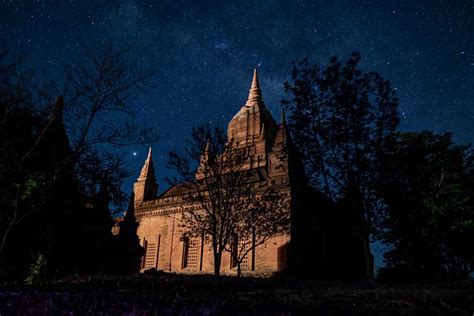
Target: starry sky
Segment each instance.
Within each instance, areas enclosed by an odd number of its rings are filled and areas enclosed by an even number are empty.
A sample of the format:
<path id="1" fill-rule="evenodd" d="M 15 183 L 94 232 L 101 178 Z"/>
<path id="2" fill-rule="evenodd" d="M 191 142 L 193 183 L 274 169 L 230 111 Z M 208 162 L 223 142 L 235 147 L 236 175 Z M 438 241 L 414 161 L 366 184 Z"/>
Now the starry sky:
<path id="1" fill-rule="evenodd" d="M 261 86 L 266 105 L 278 121 L 280 100 L 284 95 L 282 85 L 289 77 L 291 61 L 309 57 L 313 63 L 326 63 L 333 54 L 345 59 L 354 51 L 359 51 L 363 56 L 362 68 L 376 71 L 391 81 L 400 99 L 401 129 L 406 130 L 430 129 L 439 132 L 452 131 L 459 143 L 473 142 L 474 110 L 474 0 L 380 1 L 327 1 L 281 0 L 211 1 L 183 0 L 163 1 L 126 0 L 102 1 L 76 0 L 38 1 L 4 0 L 0 3 L 0 39 L 4 40 L 13 51 L 28 52 L 29 58 L 26 66 L 34 69 L 38 80 L 45 78 L 62 78 L 62 66 L 76 54 L 78 42 L 92 43 L 109 39 L 117 43 L 135 43 L 135 49 L 132 57 L 142 64 L 148 64 L 158 69 L 158 74 L 151 80 L 147 93 L 135 94 L 131 105 L 138 113 L 137 119 L 145 125 L 157 127 L 160 141 L 154 145 L 155 167 L 162 191 L 166 186 L 160 178 L 169 174 L 165 167 L 166 153 L 172 149 L 181 147 L 192 126 L 205 122 L 220 123 L 223 128 L 245 102 L 254 66 L 259 68 Z M 134 174 L 124 186 L 130 189 L 147 154 L 146 146 L 129 146 L 122 151 L 128 167 Z"/>

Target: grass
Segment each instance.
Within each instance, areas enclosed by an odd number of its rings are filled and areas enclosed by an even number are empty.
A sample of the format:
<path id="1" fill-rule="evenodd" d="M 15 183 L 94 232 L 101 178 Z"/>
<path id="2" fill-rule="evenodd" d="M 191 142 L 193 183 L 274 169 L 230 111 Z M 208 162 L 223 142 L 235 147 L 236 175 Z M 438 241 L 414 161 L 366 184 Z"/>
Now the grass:
<path id="1" fill-rule="evenodd" d="M 178 275 L 162 273 L 153 275 L 76 277 L 57 281 L 43 287 L 22 286 L 13 284 L 3 286 L 0 291 L 0 315 L 176 315 L 219 315 L 223 314 L 260 315 L 294 315 L 303 314 L 338 315 L 474 315 L 474 286 L 472 282 L 459 282 L 420 284 L 386 285 L 371 283 L 356 283 L 309 281 L 279 278 L 268 279 Z"/>

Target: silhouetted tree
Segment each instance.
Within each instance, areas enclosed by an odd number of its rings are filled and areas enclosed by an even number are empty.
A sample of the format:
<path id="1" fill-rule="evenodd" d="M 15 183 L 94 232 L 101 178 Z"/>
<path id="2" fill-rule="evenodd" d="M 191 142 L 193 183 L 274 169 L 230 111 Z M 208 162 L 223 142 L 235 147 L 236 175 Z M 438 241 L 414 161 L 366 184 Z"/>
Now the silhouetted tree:
<path id="1" fill-rule="evenodd" d="M 429 131 L 419 133 L 400 133 L 396 143 L 396 151 L 390 160 L 391 171 L 386 192 L 386 215 L 381 236 L 383 241 L 392 247 L 384 256 L 388 266 L 384 269 L 382 277 L 388 278 L 390 273 L 399 280 L 416 279 L 430 279 L 446 277 L 460 279 L 466 278 L 473 268 L 474 260 L 474 249 L 471 244 L 474 239 L 474 157 L 470 146 L 455 145 L 451 134 L 437 135 Z"/>
<path id="2" fill-rule="evenodd" d="M 105 200 L 105 194 L 111 196 L 112 201 L 120 204 L 125 198 L 120 186 L 126 174 L 119 159 L 114 158 L 103 144 L 123 145 L 127 143 L 152 142 L 155 135 L 150 129 L 138 128 L 132 124 L 133 114 L 128 103 L 130 94 L 135 89 L 142 89 L 149 78 L 156 73 L 153 69 L 139 67 L 128 59 L 130 48 L 116 49 L 109 44 L 96 50 L 84 49 L 81 59 L 67 68 L 64 92 L 67 97 L 65 103 L 59 97 L 52 115 L 50 106 L 55 90 L 49 86 L 39 91 L 32 90 L 28 83 L 17 78 L 19 63 L 7 59 L 6 54 L 1 54 L 0 120 L 2 166 L 1 175 L 3 192 L 0 200 L 2 207 L 0 229 L 1 236 L 0 263 L 4 263 L 7 256 L 14 263 L 32 261 L 41 251 L 52 273 L 84 272 L 92 267 L 87 261 L 102 261 L 87 255 L 94 251 L 94 238 L 111 231 L 111 222 L 94 212 L 107 212 L 109 207 L 94 205 L 93 197 L 98 191 Z M 99 218 L 103 226 L 95 231 L 98 235 L 84 237 L 94 225 L 100 225 Z M 107 184 L 107 192 L 99 192 L 103 183 Z M 32 251 L 34 258 L 27 258 L 26 252 Z M 6 254 L 7 247 L 16 253 Z M 42 111 L 41 102 L 48 105 Z"/>
<path id="3" fill-rule="evenodd" d="M 385 177 L 386 159 L 391 151 L 390 144 L 399 121 L 397 113 L 398 100 L 390 83 L 375 72 L 364 72 L 359 69 L 360 55 L 354 52 L 349 59 L 343 64 L 334 56 L 327 65 L 310 65 L 308 59 L 293 64 L 291 82 L 285 82 L 285 90 L 289 95 L 288 100 L 283 100 L 283 105 L 290 110 L 288 126 L 294 146 L 303 159 L 305 170 L 312 185 L 325 194 L 334 202 L 343 203 L 345 208 L 356 218 L 360 219 L 360 223 L 354 223 L 366 237 L 364 251 L 370 257 L 368 237 L 373 231 L 382 207 L 380 192 Z"/>
<path id="4" fill-rule="evenodd" d="M 134 195 L 133 191 L 130 197 L 129 205 L 123 220 L 119 222 L 119 232 L 114 241 L 114 251 L 110 265 L 110 271 L 117 273 L 138 273 L 140 270 L 141 257 L 145 254 L 145 249 L 140 246 L 140 242 L 137 233 L 138 223 L 135 216 Z"/>
<path id="5" fill-rule="evenodd" d="M 288 198 L 281 193 L 266 186 L 260 186 L 262 180 L 256 171 L 245 167 L 251 162 L 247 147 L 228 139 L 224 131 L 217 127 L 213 129 L 206 125 L 193 129 L 192 136 L 188 139 L 184 154 L 173 152 L 169 154 L 168 167 L 177 172 L 179 178 L 167 179 L 172 184 L 186 188 L 190 192 L 187 197 L 188 201 L 198 206 L 196 210 L 189 210 L 182 213 L 182 228 L 184 233 L 191 237 L 199 237 L 204 236 L 210 242 L 214 258 L 214 275 L 220 275 L 221 256 L 224 251 L 230 251 L 235 261 L 239 276 L 241 272 L 240 265 L 245 256 L 256 247 L 277 234 L 287 231 L 289 223 L 289 206 L 287 202 Z M 232 244 L 239 249 L 232 249 Z"/>
<path id="6" fill-rule="evenodd" d="M 391 149 L 389 145 L 398 124 L 397 106 L 398 102 L 390 83 L 374 72 L 363 72 L 357 68 L 361 58 L 358 53 L 353 53 L 348 61 L 343 65 L 334 56 L 326 67 L 318 65 L 309 65 L 308 59 L 294 65 L 292 71 L 292 83 L 285 83 L 285 91 L 290 94 L 290 99 L 282 102 L 291 110 L 288 124 L 292 137 L 293 144 L 297 148 L 305 162 L 305 168 L 313 185 L 335 201 L 344 196 L 351 186 L 360 193 L 366 218 L 370 227 L 374 220 L 377 201 L 376 190 L 379 180 L 383 179 L 385 160 Z"/>
<path id="7" fill-rule="evenodd" d="M 38 192 L 43 189 L 42 183 L 45 177 L 35 169 L 26 172 L 24 166 L 27 153 L 31 153 L 31 148 L 37 148 L 45 134 L 44 126 L 54 125 L 54 115 L 51 115 L 51 108 L 47 114 L 41 112 L 34 100 L 27 78 L 21 74 L 23 57 L 17 57 L 2 46 L 0 50 L 0 144 L 0 184 L 1 188 L 0 207 L 0 271 L 1 277 L 14 275 L 8 268 L 6 253 L 8 249 L 10 257 L 17 259 L 15 264 L 9 266 L 18 269 L 25 269 L 28 265 L 29 255 L 17 247 L 20 243 L 15 243 L 15 246 L 9 247 L 7 242 L 9 237 L 14 230 L 31 212 L 37 205 L 36 201 L 43 200 Z M 49 165 L 46 169 L 50 172 L 53 169 Z M 29 246 L 23 244 L 23 249 Z"/>
<path id="8" fill-rule="evenodd" d="M 79 220 L 84 228 L 79 237 L 82 241 L 82 245 L 86 248 L 80 253 L 87 253 L 93 260 L 89 258 L 83 259 L 83 271 L 88 273 L 107 272 L 111 263 L 109 259 L 113 254 L 112 246 L 113 238 L 111 231 L 114 224 L 109 207 L 110 195 L 106 178 L 101 185 L 99 190 L 93 197 L 91 204 L 86 207 L 83 214 Z"/>
<path id="9" fill-rule="evenodd" d="M 155 130 L 141 125 L 134 121 L 135 110 L 130 104 L 135 91 L 143 91 L 150 79 L 158 73 L 155 68 L 137 63 L 130 56 L 132 49 L 132 45 L 120 46 L 115 46 L 109 41 L 97 47 L 92 47 L 83 46 L 79 58 L 71 64 L 66 66 L 65 72 L 66 77 L 63 89 L 66 100 L 66 109 L 68 118 L 71 122 L 71 137 L 72 147 L 75 152 L 81 153 L 99 144 L 111 144 L 119 146 L 134 144 L 141 144 L 155 140 Z"/>

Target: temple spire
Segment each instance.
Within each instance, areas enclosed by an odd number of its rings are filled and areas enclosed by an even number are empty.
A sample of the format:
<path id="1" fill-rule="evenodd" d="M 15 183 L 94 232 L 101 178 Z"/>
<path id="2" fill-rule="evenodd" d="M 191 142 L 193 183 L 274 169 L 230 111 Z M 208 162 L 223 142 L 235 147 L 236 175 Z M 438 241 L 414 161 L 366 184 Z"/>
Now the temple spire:
<path id="1" fill-rule="evenodd" d="M 149 150 L 148 155 L 142 168 L 139 178 L 148 179 L 155 179 L 153 164 L 152 157 L 152 147 L 149 147 Z"/>
<path id="2" fill-rule="evenodd" d="M 208 139 L 206 143 L 205 150 L 204 152 L 207 157 L 211 156 L 210 155 L 210 139 Z"/>
<path id="3" fill-rule="evenodd" d="M 262 99 L 261 90 L 259 86 L 258 73 L 256 67 L 254 70 L 253 77 L 249 93 L 248 99 L 245 106 L 250 107 L 257 103 L 262 101 Z"/>
<path id="4" fill-rule="evenodd" d="M 129 205 L 124 217 L 124 221 L 129 221 L 133 222 L 136 220 L 135 215 L 135 209 L 134 205 L 135 201 L 135 196 L 134 192 L 132 192 L 129 201 Z"/>
<path id="5" fill-rule="evenodd" d="M 152 157 L 152 150 L 150 146 L 149 150 L 148 155 L 142 168 L 140 174 L 138 178 L 134 184 L 134 196 L 135 204 L 138 204 L 144 201 L 155 199 L 157 193 L 158 187 L 155 176 Z"/>
<path id="6" fill-rule="evenodd" d="M 282 108 L 281 117 L 281 122 L 278 128 L 278 130 L 275 138 L 275 142 L 274 144 L 278 145 L 282 145 L 286 143 L 288 138 L 288 133 L 286 125 L 286 117 L 285 110 L 286 109 Z"/>
<path id="7" fill-rule="evenodd" d="M 52 117 L 58 119 L 62 119 L 62 114 L 64 105 L 64 101 L 62 96 L 60 96 L 56 99 L 53 112 Z"/>
<path id="8" fill-rule="evenodd" d="M 285 110 L 286 109 L 282 108 L 281 120 L 281 124 L 282 126 L 286 126 L 286 117 Z"/>

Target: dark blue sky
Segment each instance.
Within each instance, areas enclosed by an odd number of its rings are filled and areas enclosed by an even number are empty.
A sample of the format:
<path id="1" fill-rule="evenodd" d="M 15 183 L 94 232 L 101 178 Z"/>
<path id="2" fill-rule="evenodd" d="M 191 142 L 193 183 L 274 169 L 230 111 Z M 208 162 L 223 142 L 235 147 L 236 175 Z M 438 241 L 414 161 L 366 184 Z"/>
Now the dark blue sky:
<path id="1" fill-rule="evenodd" d="M 282 83 L 288 78 L 291 61 L 309 57 L 314 63 L 326 62 L 332 54 L 344 59 L 353 51 L 359 51 L 363 57 L 363 67 L 379 72 L 397 88 L 400 100 L 401 128 L 407 130 L 431 129 L 437 132 L 452 131 L 459 142 L 473 142 L 474 110 L 474 1 L 287 1 L 141 1 L 137 0 L 107 1 L 11 1 L 0 2 L 0 38 L 4 39 L 14 51 L 30 52 L 29 67 L 35 69 L 37 78 L 61 78 L 62 65 L 72 58 L 77 51 L 77 41 L 95 43 L 109 38 L 118 43 L 135 43 L 134 57 L 140 62 L 156 67 L 160 73 L 149 84 L 149 93 L 136 95 L 132 105 L 139 113 L 138 119 L 149 125 L 157 126 L 161 139 L 154 147 L 156 167 L 159 179 L 165 173 L 164 160 L 169 149 L 181 145 L 191 126 L 205 122 L 220 122 L 224 127 L 245 101 L 251 78 L 252 68 L 258 65 L 265 102 L 277 119 L 279 115 L 279 101 L 283 96 Z M 146 146 L 132 146 L 123 151 L 131 170 L 137 175 L 146 155 Z M 130 187 L 135 176 L 126 184 Z"/>
<path id="2" fill-rule="evenodd" d="M 161 156 L 175 146 L 179 146 L 193 124 L 211 121 L 226 124 L 245 101 L 254 66 L 259 66 L 261 83 L 266 103 L 275 116 L 279 116 L 279 101 L 283 95 L 282 83 L 287 79 L 291 61 L 308 57 L 314 62 L 326 62 L 332 54 L 345 58 L 353 51 L 359 51 L 363 57 L 363 67 L 380 72 L 397 88 L 400 100 L 401 128 L 410 130 L 429 129 L 439 132 L 453 131 L 459 142 L 472 142 L 474 121 L 474 1 L 243 1 L 239 2 L 225 1 L 100 1 L 12 1 L 0 3 L 0 35 L 13 49 L 30 52 L 30 67 L 36 69 L 39 77 L 60 73 L 62 66 L 77 52 L 77 41 L 94 42 L 110 38 L 117 42 L 135 42 L 135 58 L 158 68 L 159 72 L 149 85 L 149 93 L 137 95 L 133 105 L 145 123 L 155 125 L 160 133 L 160 141 L 155 147 L 158 174 L 165 172 Z M 125 152 L 132 169 L 137 172 L 147 152 L 143 147 L 130 147 Z"/>
<path id="3" fill-rule="evenodd" d="M 164 166 L 167 151 L 180 146 L 193 125 L 206 122 L 218 122 L 225 126 L 246 100 L 253 67 L 258 66 L 265 103 L 278 120 L 279 114 L 279 101 L 283 96 L 282 84 L 289 77 L 291 61 L 309 57 L 313 63 L 327 62 L 332 54 L 344 59 L 353 51 L 359 51 L 363 57 L 363 67 L 380 73 L 397 88 L 400 101 L 401 128 L 405 130 L 429 129 L 438 132 L 453 131 L 458 142 L 474 142 L 474 0 L 422 1 L 300 1 L 279 0 L 255 1 L 146 1 L 132 0 L 22 1 L 0 1 L 0 38 L 6 41 L 12 50 L 29 52 L 30 56 L 27 66 L 36 70 L 36 78 L 61 78 L 61 67 L 77 53 L 77 41 L 93 43 L 107 39 L 120 43 L 135 43 L 134 58 L 158 69 L 159 73 L 150 83 L 149 94 L 137 94 L 132 105 L 137 111 L 139 120 L 158 129 L 161 141 L 154 146 L 155 166 L 159 180 L 167 172 Z M 139 172 L 147 153 L 145 146 L 131 146 L 122 150 L 129 167 L 134 174 L 125 185 L 129 189 Z"/>

